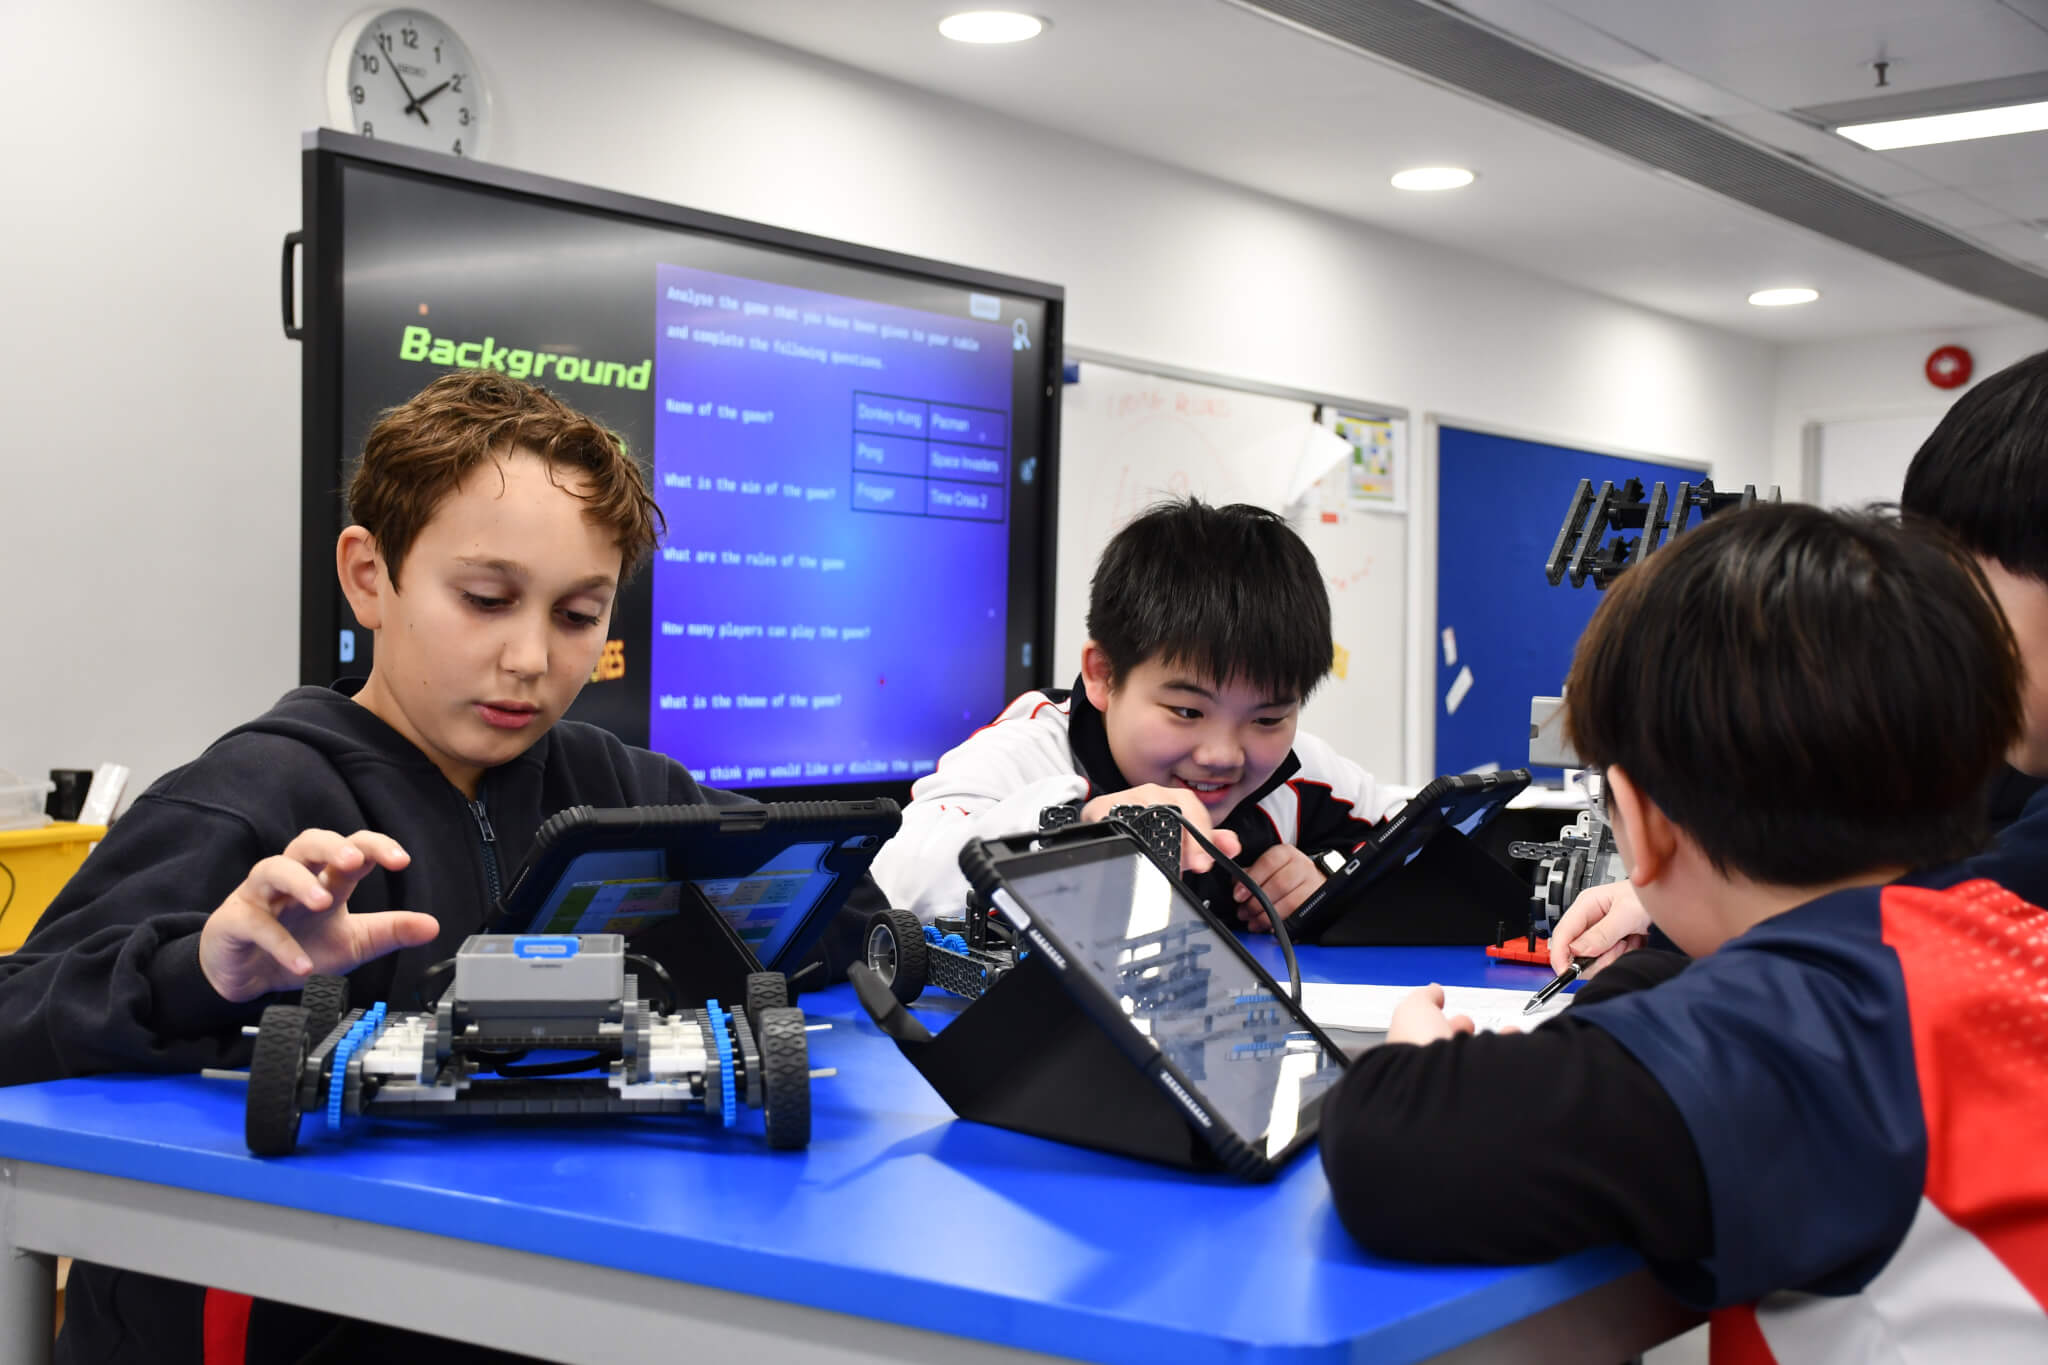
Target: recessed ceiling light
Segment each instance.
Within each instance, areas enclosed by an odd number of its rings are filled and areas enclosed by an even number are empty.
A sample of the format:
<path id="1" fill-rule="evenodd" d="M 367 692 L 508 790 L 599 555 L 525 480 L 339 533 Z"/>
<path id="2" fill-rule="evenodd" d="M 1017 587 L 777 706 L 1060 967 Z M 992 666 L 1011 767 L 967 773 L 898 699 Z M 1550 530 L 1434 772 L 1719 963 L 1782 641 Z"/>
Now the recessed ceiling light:
<path id="1" fill-rule="evenodd" d="M 1018 12 L 989 10 L 957 13 L 940 20 L 939 28 L 942 35 L 954 41 L 977 44 L 1005 44 L 1026 41 L 1039 35 L 1048 25 L 1046 21 L 1032 15 Z"/>
<path id="2" fill-rule="evenodd" d="M 1472 171 L 1458 167 L 1439 166 L 1414 168 L 1401 171 L 1392 176 L 1390 182 L 1394 188 L 1410 191 L 1438 191 L 1460 188 L 1471 184 L 1476 177 Z"/>
<path id="3" fill-rule="evenodd" d="M 1752 305 L 1762 307 L 1780 307 L 1804 304 L 1817 300 L 1820 296 L 1817 290 L 1806 287 L 1783 287 L 1759 290 L 1750 294 L 1747 301 Z"/>
<path id="4" fill-rule="evenodd" d="M 1885 150 L 2048 130 L 2048 101 L 1838 126 L 1835 132 L 1872 150 Z"/>

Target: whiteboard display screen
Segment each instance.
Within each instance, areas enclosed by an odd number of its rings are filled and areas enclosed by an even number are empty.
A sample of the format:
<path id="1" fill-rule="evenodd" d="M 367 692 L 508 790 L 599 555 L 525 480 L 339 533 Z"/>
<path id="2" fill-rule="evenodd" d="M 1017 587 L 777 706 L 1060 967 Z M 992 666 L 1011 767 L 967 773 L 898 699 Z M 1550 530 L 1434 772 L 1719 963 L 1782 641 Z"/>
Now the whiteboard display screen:
<path id="1" fill-rule="evenodd" d="M 1297 460 L 1316 435 L 1316 404 L 1226 386 L 1150 375 L 1118 366 L 1084 361 L 1065 392 L 1061 415 L 1060 537 L 1054 619 L 1054 680 L 1063 686 L 1078 674 L 1090 584 L 1099 555 L 1116 530 L 1159 499 L 1195 495 L 1210 503 L 1244 502 L 1287 513 L 1322 568 L 1331 599 L 1336 668 L 1304 709 L 1302 726 L 1383 779 L 1402 772 L 1404 687 L 1407 518 L 1394 511 L 1357 511 L 1349 467 L 1336 467 L 1298 504 L 1286 500 Z M 1395 420 L 1397 440 L 1405 442 L 1405 422 Z"/>

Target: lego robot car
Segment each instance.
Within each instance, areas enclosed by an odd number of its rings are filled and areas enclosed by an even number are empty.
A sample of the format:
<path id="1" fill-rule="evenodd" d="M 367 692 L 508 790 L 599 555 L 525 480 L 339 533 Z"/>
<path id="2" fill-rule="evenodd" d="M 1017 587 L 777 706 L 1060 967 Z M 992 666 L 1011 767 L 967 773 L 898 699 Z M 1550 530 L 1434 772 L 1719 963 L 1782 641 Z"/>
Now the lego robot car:
<path id="1" fill-rule="evenodd" d="M 740 1010 L 709 1000 L 702 1007 L 666 1010 L 642 997 L 619 934 L 587 935 L 474 935 L 464 942 L 454 961 L 452 982 L 432 1012 L 394 1014 L 382 1003 L 350 1010 L 345 980 L 315 977 L 304 988 L 299 1005 L 269 1005 L 262 1014 L 248 1078 L 246 1145 L 258 1156 L 285 1156 L 296 1148 L 302 1116 L 311 1112 L 337 1131 L 344 1116 L 583 1115 L 700 1113 L 733 1127 L 743 1107 L 762 1108 L 768 1147 L 801 1150 L 810 1138 L 810 1072 L 804 1015 L 788 1005 L 787 982 L 780 973 L 752 973 Z M 527 1061 L 536 1051 L 567 1057 Z"/>

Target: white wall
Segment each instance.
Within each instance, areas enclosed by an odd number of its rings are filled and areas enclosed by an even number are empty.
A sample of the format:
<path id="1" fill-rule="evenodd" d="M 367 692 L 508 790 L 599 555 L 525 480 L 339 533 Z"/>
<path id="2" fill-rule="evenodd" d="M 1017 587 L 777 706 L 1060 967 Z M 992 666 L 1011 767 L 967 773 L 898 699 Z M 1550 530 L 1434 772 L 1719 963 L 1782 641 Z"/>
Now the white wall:
<path id="1" fill-rule="evenodd" d="M 321 120 L 327 49 L 358 0 L 75 0 L 64 4 L 0 0 L 10 41 L 0 47 L 0 153 L 10 184 L 0 224 L 0 360 L 11 416 L 0 449 L 0 566 L 7 651 L 0 673 L 0 764 L 24 773 L 121 760 L 145 783 L 270 702 L 296 680 L 298 353 L 279 333 L 276 278 L 279 236 L 298 225 L 298 133 Z M 1069 288 L 1069 341 L 1113 352 L 1454 415 L 1561 440 L 1713 460 L 1723 480 L 1765 479 L 1772 459 L 1773 349 L 1226 186 L 740 37 L 631 0 L 435 0 L 434 8 L 465 34 L 496 95 L 493 161 L 873 245 L 1060 282 Z"/>
<path id="2" fill-rule="evenodd" d="M 1978 381 L 2048 345 L 2048 322 L 2030 322 L 1995 328 L 1900 333 L 1842 341 L 1786 346 L 1781 352 L 1772 426 L 1770 476 L 1788 498 L 1801 496 L 1805 428 L 1810 424 L 1939 415 Z M 1972 384 L 1953 390 L 1939 390 L 1925 379 L 1924 363 L 1936 348 L 1953 343 L 1973 354 Z"/>

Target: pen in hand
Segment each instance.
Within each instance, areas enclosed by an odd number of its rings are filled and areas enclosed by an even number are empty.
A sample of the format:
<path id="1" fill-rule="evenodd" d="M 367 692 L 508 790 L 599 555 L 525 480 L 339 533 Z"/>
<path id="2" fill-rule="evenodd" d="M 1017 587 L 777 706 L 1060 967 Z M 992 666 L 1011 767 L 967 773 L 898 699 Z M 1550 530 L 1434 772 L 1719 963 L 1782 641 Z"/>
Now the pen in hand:
<path id="1" fill-rule="evenodd" d="M 1569 966 L 1532 996 L 1523 1008 L 1522 1014 L 1527 1015 L 1541 1009 L 1597 959 L 1590 957 L 1579 957 L 1573 959 Z"/>

